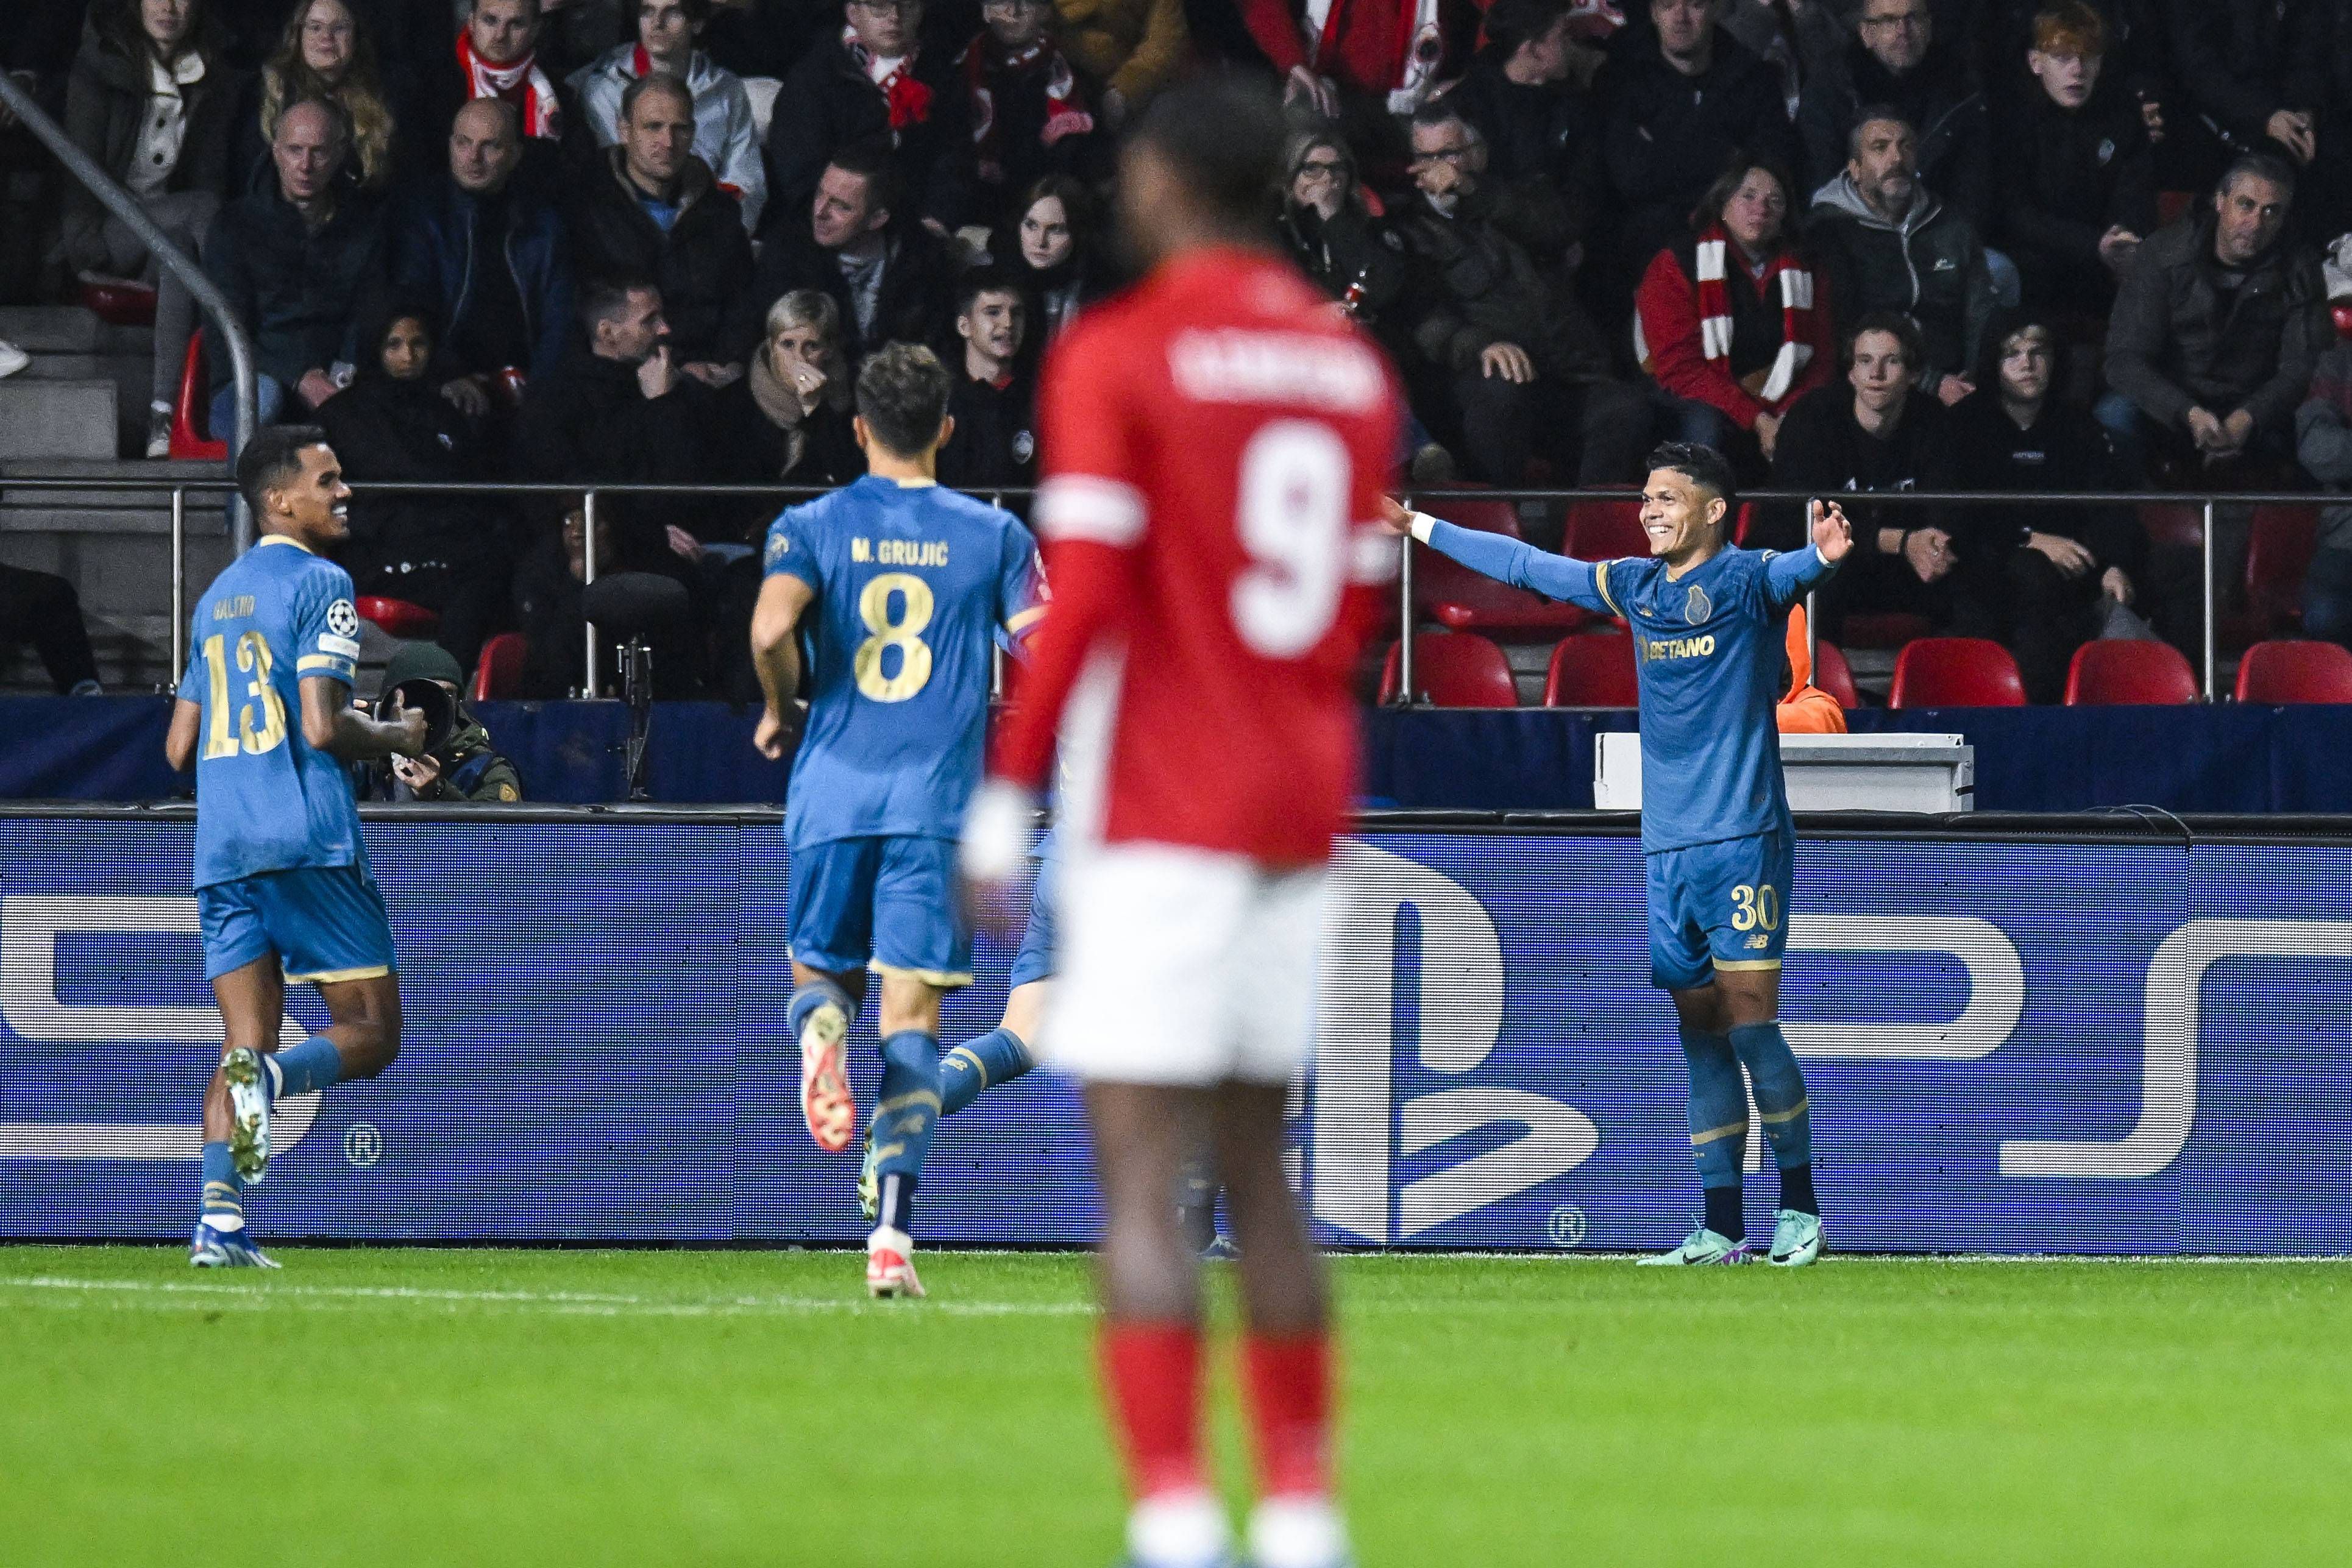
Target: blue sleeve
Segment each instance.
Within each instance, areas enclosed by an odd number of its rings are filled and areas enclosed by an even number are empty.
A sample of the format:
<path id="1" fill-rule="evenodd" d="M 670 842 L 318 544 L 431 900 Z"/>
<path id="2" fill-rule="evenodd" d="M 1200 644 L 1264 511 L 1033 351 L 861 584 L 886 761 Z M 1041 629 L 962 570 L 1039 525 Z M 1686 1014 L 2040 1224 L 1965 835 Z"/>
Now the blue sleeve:
<path id="1" fill-rule="evenodd" d="M 1766 598 L 1773 610 L 1787 608 L 1835 572 L 1837 564 L 1822 559 L 1816 548 L 1810 545 L 1795 553 L 1769 553 L 1765 562 Z"/>
<path id="2" fill-rule="evenodd" d="M 997 619 L 1017 648 L 1045 614 L 1042 590 L 1042 567 L 1034 539 L 1024 526 L 1008 517 L 1004 525 L 999 572 Z"/>
<path id="3" fill-rule="evenodd" d="M 190 655 L 177 690 L 178 699 L 202 704 L 208 671 L 203 644 L 192 639 Z"/>
<path id="4" fill-rule="evenodd" d="M 770 527 L 765 546 L 763 577 L 791 574 L 821 591 L 824 586 L 823 569 L 811 542 L 810 531 L 803 524 L 803 507 L 791 507 L 782 512 Z"/>
<path id="5" fill-rule="evenodd" d="M 297 678 L 331 677 L 349 685 L 356 685 L 356 663 L 360 651 L 360 625 L 353 601 L 352 580 L 342 569 L 331 565 L 306 573 L 297 588 L 293 619 Z"/>
<path id="6" fill-rule="evenodd" d="M 1438 520 L 1431 530 L 1429 544 L 1439 552 L 1486 576 L 1549 599 L 1569 602 L 1597 613 L 1614 615 L 1620 612 L 1605 593 L 1601 572 L 1594 563 L 1544 552 L 1504 535 L 1467 529 Z"/>

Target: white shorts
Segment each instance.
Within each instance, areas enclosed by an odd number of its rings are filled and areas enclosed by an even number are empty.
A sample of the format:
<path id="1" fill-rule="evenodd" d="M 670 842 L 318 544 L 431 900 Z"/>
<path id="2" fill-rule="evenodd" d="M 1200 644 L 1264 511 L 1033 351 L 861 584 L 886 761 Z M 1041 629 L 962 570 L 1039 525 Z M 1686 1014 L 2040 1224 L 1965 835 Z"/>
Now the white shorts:
<path id="1" fill-rule="evenodd" d="M 1093 847 L 1066 865 L 1058 893 L 1060 962 L 1039 1045 L 1040 1061 L 1084 1080 L 1201 1088 L 1229 1081 L 1272 1084 L 1290 1082 L 1311 1058 L 1328 884 L 1323 866 L 1276 874 L 1241 856 L 1158 843 Z"/>

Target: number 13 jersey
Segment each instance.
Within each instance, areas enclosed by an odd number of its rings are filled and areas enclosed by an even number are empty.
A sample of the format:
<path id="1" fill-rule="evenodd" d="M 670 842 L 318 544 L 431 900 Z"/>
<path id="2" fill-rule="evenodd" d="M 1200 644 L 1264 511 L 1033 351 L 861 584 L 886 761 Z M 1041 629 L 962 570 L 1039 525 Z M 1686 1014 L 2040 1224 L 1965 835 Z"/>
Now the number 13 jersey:
<path id="1" fill-rule="evenodd" d="M 954 840 L 982 770 L 996 631 L 1022 633 L 1038 616 L 1039 584 L 1035 542 L 1016 517 L 946 488 L 869 476 L 817 500 L 785 510 L 769 528 L 764 573 L 797 576 L 817 593 L 802 622 L 812 654 L 810 711 L 790 780 L 786 814 L 787 842 L 798 846 L 852 837 L 904 836 Z"/>
<path id="2" fill-rule="evenodd" d="M 1062 812 L 1076 835 L 1108 843 L 1149 841 L 1235 853 L 1275 868 L 1321 862 L 1346 819 L 1358 776 L 1357 716 L 1350 683 L 1381 581 L 1393 575 L 1399 545 L 1374 523 L 1401 427 L 1393 379 L 1381 353 L 1328 299 L 1280 260 L 1238 248 L 1190 252 L 1081 319 L 1053 348 L 1041 390 L 1042 485 L 1034 513 L 1055 591 L 999 738 L 998 771 L 1031 789 L 1042 787 L 1059 726 L 1070 757 Z"/>

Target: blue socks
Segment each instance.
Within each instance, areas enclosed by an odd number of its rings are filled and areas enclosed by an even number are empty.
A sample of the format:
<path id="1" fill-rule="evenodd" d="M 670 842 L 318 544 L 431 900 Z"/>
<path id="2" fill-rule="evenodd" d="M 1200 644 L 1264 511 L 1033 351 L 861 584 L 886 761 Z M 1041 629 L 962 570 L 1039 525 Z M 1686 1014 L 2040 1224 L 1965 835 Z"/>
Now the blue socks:
<path id="1" fill-rule="evenodd" d="M 1690 1078 L 1688 1117 L 1693 1151 L 1701 1180 L 1706 1228 L 1736 1242 L 1745 1239 L 1742 1202 L 1743 1168 L 1747 1136 L 1747 1091 L 1730 1038 L 1684 1028 L 1679 1031 Z"/>
<path id="2" fill-rule="evenodd" d="M 331 1038 L 310 1037 L 288 1049 L 262 1057 L 273 1081 L 272 1101 L 331 1087 L 341 1081 L 342 1066 L 339 1052 Z"/>
<path id="3" fill-rule="evenodd" d="M 201 1156 L 203 1182 L 201 1218 L 219 1230 L 239 1230 L 245 1222 L 241 1203 L 241 1186 L 226 1140 L 204 1143 Z"/>
<path id="4" fill-rule="evenodd" d="M 857 1004 L 841 987 L 828 980 L 819 979 L 795 989 L 790 1000 L 788 1010 L 788 1031 L 792 1040 L 797 1042 L 809 1014 L 828 1002 L 839 1008 L 846 1019 L 856 1017 Z"/>
<path id="5" fill-rule="evenodd" d="M 985 1090 L 1002 1085 L 1027 1072 L 1034 1063 L 1024 1042 L 1010 1030 L 1000 1028 L 991 1033 L 954 1048 L 940 1061 L 940 1116 L 952 1115 L 969 1105 Z"/>
<path id="6" fill-rule="evenodd" d="M 1808 1093 L 1803 1076 L 1778 1021 L 1739 1027 L 1731 1030 L 1730 1043 L 1747 1068 L 1760 1121 L 1780 1175 L 1782 1207 L 1819 1214 L 1812 1185 Z"/>
<path id="7" fill-rule="evenodd" d="M 912 1197 L 941 1112 L 941 1068 L 936 1037 L 918 1030 L 905 1030 L 885 1039 L 881 1044 L 884 1071 L 871 1127 L 876 1171 L 881 1179 L 882 1201 L 878 1223 L 886 1227 L 908 1231 Z"/>

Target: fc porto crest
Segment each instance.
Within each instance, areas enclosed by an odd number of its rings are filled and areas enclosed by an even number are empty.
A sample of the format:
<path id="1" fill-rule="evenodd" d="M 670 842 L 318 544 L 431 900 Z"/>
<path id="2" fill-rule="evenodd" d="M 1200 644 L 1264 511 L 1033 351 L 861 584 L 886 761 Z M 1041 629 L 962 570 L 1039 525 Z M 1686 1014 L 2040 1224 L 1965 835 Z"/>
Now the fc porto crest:
<path id="1" fill-rule="evenodd" d="M 1701 587 L 1694 582 L 1688 590 L 1685 612 L 1686 622 L 1693 625 L 1703 625 L 1712 617 L 1712 604 Z"/>

